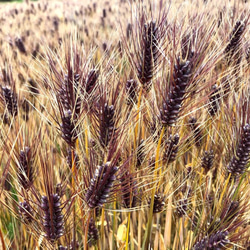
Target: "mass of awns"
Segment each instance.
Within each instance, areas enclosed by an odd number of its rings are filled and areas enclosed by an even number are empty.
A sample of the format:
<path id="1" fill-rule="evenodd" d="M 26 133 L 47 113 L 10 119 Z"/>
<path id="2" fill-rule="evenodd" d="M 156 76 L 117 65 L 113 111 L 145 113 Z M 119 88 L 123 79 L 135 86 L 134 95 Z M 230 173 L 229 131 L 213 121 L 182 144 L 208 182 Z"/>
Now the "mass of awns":
<path id="1" fill-rule="evenodd" d="M 0 3 L 0 249 L 22 249 L 75 250 L 79 249 L 146 250 L 233 250 L 250 249 L 250 6 L 249 1 L 237 0 L 218 1 L 214 0 L 124 0 L 50 1 L 46 0 L 32 1 L 27 0 L 21 3 Z"/>

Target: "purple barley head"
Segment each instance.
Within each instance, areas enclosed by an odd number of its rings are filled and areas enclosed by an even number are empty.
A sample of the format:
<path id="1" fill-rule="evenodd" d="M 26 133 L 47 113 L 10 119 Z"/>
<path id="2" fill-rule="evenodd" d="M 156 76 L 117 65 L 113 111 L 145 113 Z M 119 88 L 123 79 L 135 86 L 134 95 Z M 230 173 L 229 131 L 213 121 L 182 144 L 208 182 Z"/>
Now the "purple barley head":
<path id="1" fill-rule="evenodd" d="M 73 74 L 72 69 L 71 71 L 70 69 L 68 74 L 65 74 L 64 80 L 61 85 L 61 87 L 59 91 L 59 99 L 65 111 L 66 110 L 74 110 L 75 115 L 76 114 L 79 114 L 81 110 L 81 99 L 79 94 L 80 94 L 78 90 L 81 78 L 82 77 L 78 74 L 77 73 Z"/>
<path id="2" fill-rule="evenodd" d="M 19 212 L 21 216 L 24 220 L 25 223 L 30 223 L 32 220 L 32 209 L 30 205 L 27 201 L 23 201 L 25 202 L 20 202 L 19 205 Z"/>
<path id="3" fill-rule="evenodd" d="M 19 156 L 18 176 L 18 180 L 21 185 L 24 189 L 28 189 L 32 184 L 34 180 L 34 173 L 33 158 L 30 147 L 25 147 L 24 150 L 21 150 Z"/>
<path id="4" fill-rule="evenodd" d="M 77 134 L 76 129 L 74 123 L 72 119 L 73 119 L 71 110 L 69 110 L 65 112 L 63 117 L 62 118 L 62 124 L 60 125 L 61 129 L 62 137 L 69 146 L 74 148 L 75 147 L 75 143 L 77 139 Z"/>
<path id="5" fill-rule="evenodd" d="M 138 67 L 138 77 L 143 86 L 147 91 L 150 89 L 151 85 L 150 83 L 153 77 L 154 71 L 154 69 L 158 55 L 158 29 L 156 23 L 157 22 L 151 21 L 147 24 L 145 22 L 143 34 L 142 40 L 143 38 L 143 49 L 142 47 L 143 53 L 141 57 L 143 59 Z"/>
<path id="6" fill-rule="evenodd" d="M 79 245 L 80 245 L 78 241 L 75 241 L 74 243 L 73 239 L 70 244 L 68 246 L 64 246 L 60 245 L 58 249 L 59 250 L 75 250 L 79 249 Z"/>
<path id="7" fill-rule="evenodd" d="M 202 161 L 201 166 L 203 168 L 204 168 L 206 174 L 211 168 L 212 168 L 213 164 L 214 157 L 213 150 L 209 151 L 205 151 L 203 154 L 203 156 L 201 160 Z"/>
<path id="8" fill-rule="evenodd" d="M 97 83 L 99 75 L 99 72 L 97 70 L 93 69 L 91 70 L 90 71 L 87 77 L 85 84 L 85 89 L 88 94 L 92 94 L 91 93 L 95 87 Z"/>
<path id="9" fill-rule="evenodd" d="M 10 87 L 6 86 L 7 87 L 2 87 L 3 95 L 6 106 L 8 111 L 12 116 L 16 116 L 18 113 L 17 97 L 15 93 L 12 91 Z"/>
<path id="10" fill-rule="evenodd" d="M 230 35 L 230 40 L 225 50 L 226 57 L 227 61 L 228 64 L 232 63 L 233 59 L 235 58 L 232 58 L 236 55 L 240 48 L 240 42 L 243 32 L 244 34 L 245 27 L 245 23 L 242 21 L 237 21 L 235 25 L 231 34 Z"/>
<path id="11" fill-rule="evenodd" d="M 2 68 L 2 74 L 3 82 L 8 83 L 10 84 L 11 82 L 11 77 L 7 70 L 4 68 Z"/>
<path id="12" fill-rule="evenodd" d="M 240 140 L 236 150 L 236 155 L 232 157 L 231 161 L 230 162 L 227 167 L 229 173 L 230 173 L 233 175 L 239 175 L 243 173 L 249 161 L 250 145 L 250 125 L 248 124 L 246 124 L 243 128 L 243 132 L 242 132 Z"/>
<path id="13" fill-rule="evenodd" d="M 249 66 L 250 66 L 250 46 L 249 46 L 246 51 L 246 59 Z"/>
<path id="14" fill-rule="evenodd" d="M 212 87 L 212 91 L 210 95 L 209 96 L 209 100 L 208 113 L 212 116 L 214 116 L 216 114 L 220 107 L 220 97 L 221 97 L 219 88 L 218 87 L 215 83 Z"/>
<path id="15" fill-rule="evenodd" d="M 228 232 L 226 231 L 219 231 L 209 236 L 207 236 L 202 239 L 194 245 L 194 250 L 204 250 L 204 249 L 208 250 L 223 249 L 229 242 L 228 238 L 227 240 Z"/>
<path id="16" fill-rule="evenodd" d="M 18 37 L 15 39 L 15 44 L 18 49 L 21 53 L 26 54 L 26 50 L 22 39 Z"/>
<path id="17" fill-rule="evenodd" d="M 90 208 L 94 208 L 103 206 L 103 204 L 107 202 L 110 197 L 110 195 L 112 192 L 113 185 L 116 179 L 116 173 L 119 169 L 115 166 L 112 166 L 109 161 L 107 163 L 97 167 L 95 171 L 94 177 L 91 179 L 90 184 L 87 191 L 85 195 L 85 198 L 87 203 Z"/>
<path id="18" fill-rule="evenodd" d="M 154 202 L 153 209 L 153 213 L 158 213 L 162 212 L 165 206 L 165 196 L 162 194 L 158 193 L 154 195 Z M 149 206 L 151 202 L 151 198 L 148 203 L 149 203 Z"/>
<path id="19" fill-rule="evenodd" d="M 163 102 L 162 109 L 160 109 L 161 119 L 163 126 L 174 126 L 174 125 L 178 119 L 179 112 L 180 112 L 185 95 L 187 86 L 188 86 L 191 75 L 191 65 L 190 61 L 180 62 L 180 60 L 178 57 L 178 61 L 175 67 L 173 76 L 172 89 L 168 94 L 165 101 Z"/>
<path id="20" fill-rule="evenodd" d="M 96 229 L 95 220 L 94 222 L 93 218 L 91 218 L 89 223 L 88 234 L 88 243 L 89 247 L 94 246 L 96 244 L 99 237 L 99 233 L 97 227 Z"/>
<path id="21" fill-rule="evenodd" d="M 112 105 L 109 106 L 107 103 L 105 103 L 103 108 L 100 109 L 100 119 L 99 117 L 100 125 L 99 123 L 100 130 L 100 141 L 103 146 L 108 146 L 109 143 L 114 134 L 115 130 L 114 110 L 114 106 Z"/>
<path id="22" fill-rule="evenodd" d="M 49 200 L 47 196 L 42 196 L 41 201 L 41 207 L 44 213 L 43 220 L 43 226 L 45 231 L 45 235 L 48 240 L 52 242 L 53 242 L 62 236 L 64 232 L 64 223 L 61 205 L 60 198 L 61 197 L 57 194 L 52 194 Z"/>
<path id="23" fill-rule="evenodd" d="M 163 159 L 164 164 L 168 164 L 174 162 L 176 158 L 178 152 L 179 142 L 179 135 L 177 134 L 173 135 L 175 136 L 170 135 L 166 144 L 166 147 L 164 152 Z"/>
<path id="24" fill-rule="evenodd" d="M 39 91 L 38 86 L 36 82 L 37 81 L 35 81 L 31 78 L 28 79 L 29 86 L 28 87 L 30 91 L 31 94 L 35 95 L 39 94 Z"/>

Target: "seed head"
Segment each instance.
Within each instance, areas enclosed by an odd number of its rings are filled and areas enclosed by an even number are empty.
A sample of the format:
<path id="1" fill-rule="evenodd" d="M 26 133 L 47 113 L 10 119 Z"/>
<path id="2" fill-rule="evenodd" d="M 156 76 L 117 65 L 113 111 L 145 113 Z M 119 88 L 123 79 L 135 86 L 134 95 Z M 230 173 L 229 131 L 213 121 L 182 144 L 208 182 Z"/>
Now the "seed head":
<path id="1" fill-rule="evenodd" d="M 209 236 L 207 236 L 205 237 L 194 245 L 194 250 L 202 250 L 206 249 L 208 250 L 221 249 L 225 247 L 229 242 L 229 241 L 227 238 L 228 232 L 226 231 L 219 231 Z"/>
<path id="2" fill-rule="evenodd" d="M 64 80 L 59 91 L 59 99 L 65 111 L 66 110 L 74 110 L 75 115 L 76 114 L 79 114 L 81 109 L 81 100 L 78 92 L 78 88 L 80 80 L 80 75 L 76 73 L 74 74 L 73 75 L 72 70 L 69 70 L 69 73 L 65 75 Z"/>
<path id="3" fill-rule="evenodd" d="M 178 134 L 173 135 L 175 136 L 170 135 L 167 142 L 165 152 L 164 150 L 163 160 L 165 164 L 168 164 L 174 162 L 176 158 L 178 152 L 179 136 Z"/>
<path id="4" fill-rule="evenodd" d="M 231 60 L 233 59 L 233 56 L 237 55 L 237 53 L 240 48 L 240 40 L 243 33 L 245 29 L 245 25 L 244 22 L 240 21 L 237 21 L 235 25 L 231 34 L 230 35 L 230 40 L 225 50 L 226 57 L 227 61 L 228 64 L 232 63 L 235 60 Z M 237 61 L 237 58 L 236 59 Z"/>
<path id="5" fill-rule="evenodd" d="M 77 138 L 77 134 L 76 131 L 75 126 L 72 120 L 72 114 L 71 110 L 69 110 L 65 112 L 63 118 L 62 116 L 62 120 L 61 129 L 62 137 L 66 142 L 68 145 L 74 148 L 75 147 L 75 143 Z"/>
<path id="6" fill-rule="evenodd" d="M 165 199 L 164 195 L 163 195 L 159 193 L 157 194 L 156 195 L 155 193 L 154 198 L 153 213 L 159 213 L 163 211 L 165 204 Z M 151 198 L 149 201 L 149 205 L 151 202 Z"/>
<path id="7" fill-rule="evenodd" d="M 64 231 L 64 226 L 62 210 L 61 206 L 60 197 L 58 194 L 53 194 L 50 198 L 49 200 L 47 196 L 42 196 L 41 201 L 41 207 L 44 213 L 43 220 L 43 226 L 46 234 L 45 235 L 48 240 L 53 242 L 55 240 L 59 238 L 63 235 Z M 50 208 L 49 204 L 52 204 Z M 52 212 L 51 209 L 52 206 Z"/>
<path id="8" fill-rule="evenodd" d="M 233 157 L 227 167 L 228 171 L 233 175 L 239 175 L 243 173 L 249 161 L 250 145 L 250 125 L 248 124 L 246 124 L 243 128 L 243 132 L 240 139 L 238 146 L 236 150 L 236 155 L 234 156 Z"/>
<path id="9" fill-rule="evenodd" d="M 210 95 L 209 96 L 209 104 L 208 113 L 212 116 L 214 116 L 216 114 L 220 107 L 220 94 L 219 89 L 215 83 L 212 87 L 212 91 Z"/>
<path id="10" fill-rule="evenodd" d="M 18 178 L 20 184 L 21 184 L 24 189 L 28 189 L 32 184 L 34 180 L 34 172 L 33 161 L 30 147 L 25 147 L 24 150 L 21 150 L 19 155 L 19 159 Z"/>
<path id="11" fill-rule="evenodd" d="M 17 98 L 15 94 L 11 89 L 10 87 L 6 86 L 7 87 L 2 87 L 3 95 L 8 112 L 13 116 L 16 116 L 18 113 Z"/>
<path id="12" fill-rule="evenodd" d="M 158 30 L 156 24 L 156 22 L 152 21 L 148 24 L 144 24 L 143 39 L 143 50 L 142 61 L 138 68 L 138 77 L 143 86 L 146 90 L 150 90 L 150 81 L 152 80 L 154 71 L 154 67 L 156 63 L 158 51 L 157 47 L 158 45 Z"/>
<path id="13" fill-rule="evenodd" d="M 118 169 L 116 166 L 112 166 L 109 161 L 105 164 L 97 167 L 94 176 L 90 181 L 90 185 L 86 193 L 85 198 L 87 203 L 90 208 L 100 207 L 105 203 L 107 202 L 109 198 L 112 191 L 113 185 L 116 179 L 116 173 Z"/>
<path id="14" fill-rule="evenodd" d="M 92 217 L 89 223 L 88 234 L 88 243 L 89 247 L 94 246 L 96 243 L 99 237 L 98 229 L 96 228 L 95 223 Z"/>
<path id="15" fill-rule="evenodd" d="M 249 66 L 250 66 L 250 46 L 249 46 L 246 51 L 246 59 Z"/>
<path id="16" fill-rule="evenodd" d="M 39 94 L 39 90 L 36 82 L 31 78 L 29 78 L 28 81 L 29 85 L 29 89 L 31 93 L 35 95 Z"/>
<path id="17" fill-rule="evenodd" d="M 211 168 L 212 168 L 213 164 L 214 157 L 213 150 L 209 151 L 205 151 L 201 160 L 202 160 L 201 167 L 204 168 L 206 174 Z"/>
<path id="18" fill-rule="evenodd" d="M 160 111 L 161 115 L 161 119 L 163 126 L 174 126 L 178 118 L 179 113 L 181 109 L 184 98 L 186 93 L 186 89 L 188 85 L 190 79 L 191 73 L 191 65 L 190 61 L 187 61 L 183 63 L 182 64 L 178 58 L 178 61 L 176 65 L 175 64 L 175 69 L 173 77 L 172 87 L 172 91 L 168 93 L 168 95 L 163 103 L 162 109 Z"/>
<path id="19" fill-rule="evenodd" d="M 109 106 L 107 105 L 109 104 L 105 103 L 103 109 L 101 107 L 100 114 L 100 136 L 100 140 L 102 145 L 107 147 L 115 131 L 114 112 L 114 107 L 113 105 Z"/>
<path id="20" fill-rule="evenodd" d="M 23 42 L 22 39 L 17 37 L 15 40 L 15 44 L 17 48 L 18 48 L 21 53 L 26 54 L 26 50 Z"/>
<path id="21" fill-rule="evenodd" d="M 92 91 L 96 85 L 99 75 L 98 71 L 94 69 L 92 69 L 89 73 L 87 77 L 86 82 L 85 89 L 88 94 L 91 94 Z"/>
<path id="22" fill-rule="evenodd" d="M 20 202 L 19 205 L 19 212 L 22 217 L 23 218 L 25 223 L 30 223 L 32 220 L 32 210 L 30 204 L 26 201 L 22 202 Z"/>

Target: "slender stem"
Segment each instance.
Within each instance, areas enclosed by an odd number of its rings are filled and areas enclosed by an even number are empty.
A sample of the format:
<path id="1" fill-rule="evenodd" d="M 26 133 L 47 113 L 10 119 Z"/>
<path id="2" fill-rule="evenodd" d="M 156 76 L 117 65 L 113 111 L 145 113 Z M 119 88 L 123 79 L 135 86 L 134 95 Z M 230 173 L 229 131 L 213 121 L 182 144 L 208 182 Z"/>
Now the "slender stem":
<path id="1" fill-rule="evenodd" d="M 156 231 L 154 245 L 154 249 L 158 249 L 159 247 L 160 231 L 161 226 L 160 225 L 160 215 L 158 212 L 156 215 Z"/>
<path id="2" fill-rule="evenodd" d="M 85 217 L 86 213 L 84 209 L 83 211 L 84 203 L 83 205 L 83 200 L 81 199 L 79 199 L 80 212 L 81 214 L 82 228 L 85 228 Z M 75 159 L 76 161 L 76 157 L 74 157 L 74 162 L 73 160 L 72 166 L 75 165 L 74 167 L 76 172 L 76 167 L 75 163 L 76 165 Z M 79 149 L 79 141 L 77 138 L 76 143 L 76 149 Z M 77 174 L 80 174 L 80 177 L 82 173 L 81 172 L 77 172 Z M 77 181 L 78 181 L 78 176 L 75 176 Z M 78 189 L 77 192 L 81 190 L 79 190 L 79 185 L 77 188 Z M 87 144 L 86 146 L 86 150 L 87 150 L 88 146 Z M 88 156 L 87 151 L 86 152 L 86 157 Z M 87 127 L 87 122 L 86 125 Z M 80 169 L 79 171 L 81 171 Z"/>
<path id="3" fill-rule="evenodd" d="M 153 181 L 156 181 L 158 174 L 159 164 L 160 152 L 161 142 L 165 131 L 165 127 L 163 127 L 161 132 L 157 147 L 155 161 L 155 180 Z M 160 170 L 160 176 L 161 174 L 161 168 Z M 158 187 L 159 189 L 159 186 Z"/>
<path id="4" fill-rule="evenodd" d="M 134 250 L 135 248 L 134 240 L 133 221 L 134 223 L 137 219 L 136 214 L 135 216 L 136 211 L 132 211 L 131 213 L 130 226 L 130 232 L 131 246 L 131 250 Z M 132 220 L 132 224 L 131 222 Z"/>
<path id="5" fill-rule="evenodd" d="M 164 134 L 165 128 L 166 127 L 163 127 L 161 133 L 158 143 L 156 152 L 155 163 L 155 167 L 154 182 L 154 186 L 152 190 L 149 215 L 148 222 L 148 223 L 144 240 L 143 245 L 143 249 L 149 249 L 150 243 L 151 230 L 152 226 L 153 216 L 154 198 L 156 192 L 156 188 L 157 184 L 156 181 L 158 176 L 159 162 L 160 151 L 161 143 Z"/>
<path id="6" fill-rule="evenodd" d="M 179 238 L 179 234 L 180 226 L 179 220 L 177 220 L 175 231 L 175 235 L 173 244 L 173 248 L 171 249 L 178 249 L 179 241 L 178 242 Z"/>
<path id="7" fill-rule="evenodd" d="M 184 244 L 184 225 L 183 227 L 184 222 L 184 218 L 182 216 L 179 221 L 180 225 L 179 236 L 179 241 L 181 246 L 185 245 Z"/>
<path id="8" fill-rule="evenodd" d="M 86 157 L 88 157 L 88 124 L 86 119 L 85 121 L 85 145 Z"/>
<path id="9" fill-rule="evenodd" d="M 75 160 L 75 156 L 74 149 L 71 150 L 72 162 L 72 190 L 74 194 L 75 192 L 75 183 L 76 171 Z M 73 208 L 73 244 L 75 247 L 76 243 L 76 203 L 74 203 Z"/>
<path id="10" fill-rule="evenodd" d="M 104 218 L 105 220 L 104 215 L 104 209 L 102 208 L 101 223 L 101 235 L 102 245 L 102 249 L 105 249 L 105 244 L 104 229 Z"/>
<path id="11" fill-rule="evenodd" d="M 216 215 L 218 213 L 219 207 L 221 207 L 223 197 L 225 192 L 226 192 L 229 181 L 231 177 L 231 173 L 230 172 L 228 178 L 225 183 L 224 188 L 221 194 L 218 206 L 217 205 Z"/>
<path id="12" fill-rule="evenodd" d="M 1 229 L 0 230 L 0 236 L 2 247 L 3 250 L 6 250 L 5 244 L 3 236 Z"/>
<path id="13" fill-rule="evenodd" d="M 232 199 L 233 201 L 235 199 L 238 194 L 238 193 L 240 189 L 240 187 L 245 177 L 247 172 L 244 172 L 246 173 L 242 174 L 241 178 L 234 193 L 234 195 Z"/>
<path id="14" fill-rule="evenodd" d="M 85 230 L 84 245 L 84 249 L 87 249 L 88 236 L 89 224 L 91 215 L 89 212 L 89 214 L 86 225 Z"/>
<path id="15" fill-rule="evenodd" d="M 142 212 L 140 209 L 138 212 L 138 249 L 141 249 L 141 236 L 142 222 Z"/>
<path id="16" fill-rule="evenodd" d="M 172 202 L 172 195 L 171 195 L 168 200 L 167 212 L 166 213 L 165 223 L 164 238 L 164 244 L 165 244 L 167 248 L 171 246 L 171 232 L 172 216 L 172 206 L 171 208 Z"/>
<path id="17" fill-rule="evenodd" d="M 116 206 L 116 202 L 115 200 L 113 206 L 114 212 L 113 223 L 112 242 L 111 249 L 115 250 L 113 249 L 115 249 L 115 232 L 117 232 L 117 225 L 116 221 L 117 223 L 116 219 L 117 217 Z"/>
<path id="18" fill-rule="evenodd" d="M 207 151 L 209 146 L 210 137 L 211 137 L 210 133 L 212 125 L 212 123 L 209 123 L 208 128 L 208 132 L 207 141 L 205 146 L 205 150 Z"/>
<path id="19" fill-rule="evenodd" d="M 140 109 L 141 103 L 142 89 L 141 87 L 139 94 L 137 106 L 137 110 L 136 121 L 135 131 L 134 135 L 135 134 L 134 142 L 134 146 L 136 149 L 137 135 L 138 135 L 139 123 Z"/>
<path id="20" fill-rule="evenodd" d="M 131 213 L 130 211 L 128 214 L 127 230 L 126 241 L 126 245 L 125 250 L 128 250 L 129 240 L 130 225 Z"/>

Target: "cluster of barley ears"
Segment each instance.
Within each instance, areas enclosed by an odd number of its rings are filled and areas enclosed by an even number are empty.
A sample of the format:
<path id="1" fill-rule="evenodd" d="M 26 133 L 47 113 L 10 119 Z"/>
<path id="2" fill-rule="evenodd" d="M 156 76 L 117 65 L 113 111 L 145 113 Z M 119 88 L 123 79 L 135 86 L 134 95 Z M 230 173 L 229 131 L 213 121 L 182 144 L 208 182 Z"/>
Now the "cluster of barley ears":
<path id="1" fill-rule="evenodd" d="M 250 104 L 250 59 L 249 6 L 246 1 L 137 1 L 112 0 L 83 3 L 76 1 L 43 1 L 6 6 L 0 10 L 0 87 L 0 249 L 196 249 L 248 249 L 250 245 L 250 184 Z"/>

